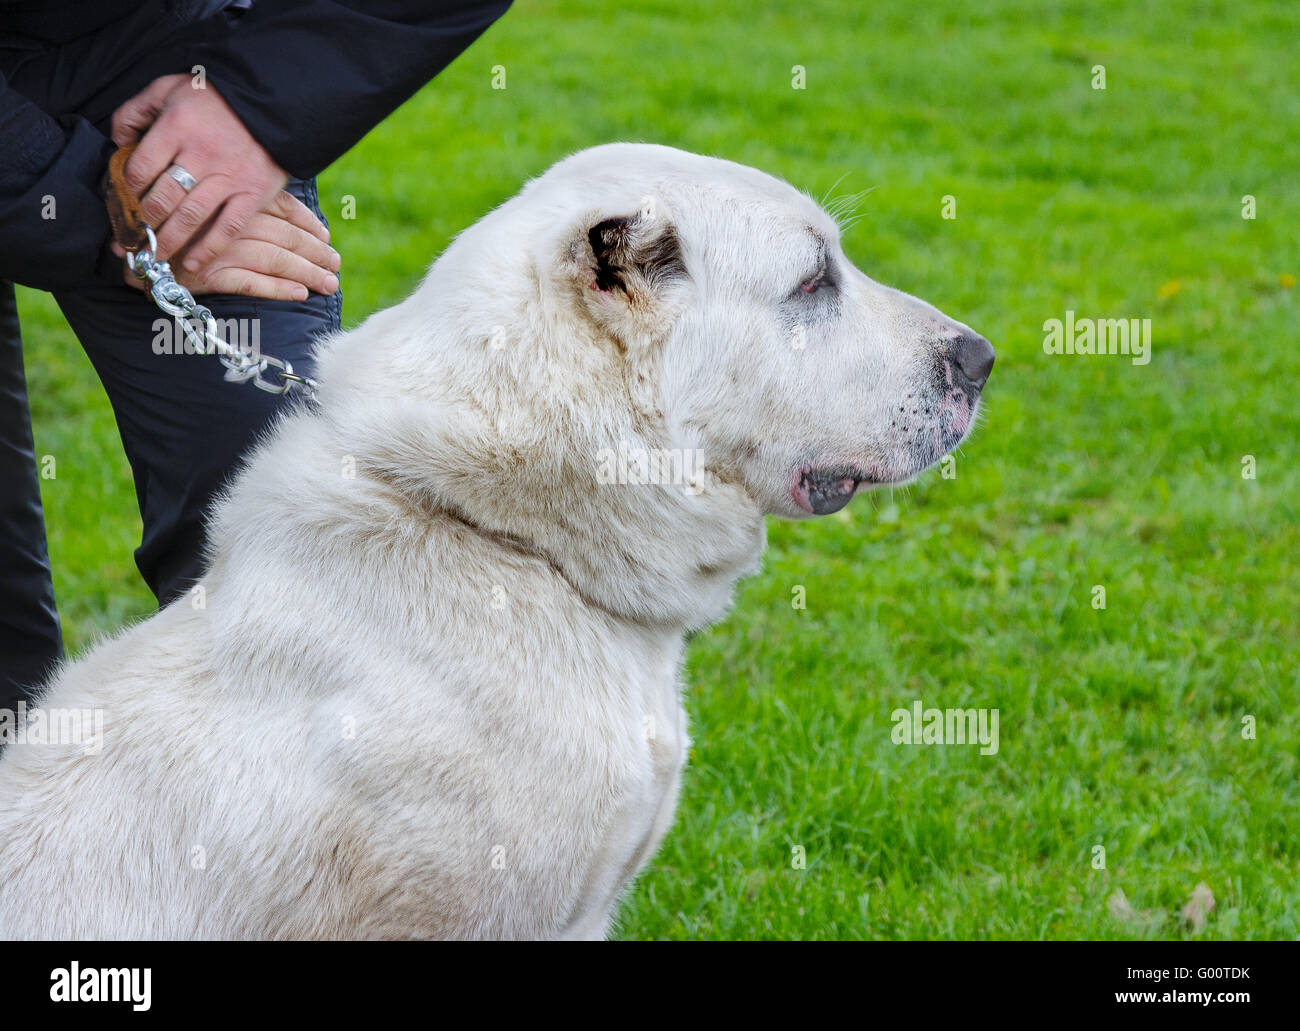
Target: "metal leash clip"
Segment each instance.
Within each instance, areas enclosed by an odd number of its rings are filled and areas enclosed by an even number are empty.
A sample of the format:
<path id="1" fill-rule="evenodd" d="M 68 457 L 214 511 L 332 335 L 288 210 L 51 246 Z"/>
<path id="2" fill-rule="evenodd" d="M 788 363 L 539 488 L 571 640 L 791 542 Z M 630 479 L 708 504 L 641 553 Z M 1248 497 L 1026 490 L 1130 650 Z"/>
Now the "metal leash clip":
<path id="1" fill-rule="evenodd" d="M 160 309 L 178 320 L 187 339 L 199 355 L 215 354 L 226 368 L 225 379 L 230 382 L 244 383 L 251 381 L 256 388 L 281 396 L 294 390 L 311 400 L 315 400 L 317 385 L 313 379 L 294 373 L 291 363 L 270 355 L 261 354 L 253 357 L 232 346 L 220 336 L 216 320 L 209 308 L 197 302 L 189 290 L 177 281 L 168 262 L 156 260 L 157 241 L 153 229 L 146 225 L 142 228 L 147 237 L 148 246 L 137 251 L 126 251 L 127 265 L 140 280 L 149 280 L 151 295 Z M 263 375 L 269 372 L 278 378 L 278 382 Z M 196 322 L 202 326 L 202 332 L 195 326 Z"/>

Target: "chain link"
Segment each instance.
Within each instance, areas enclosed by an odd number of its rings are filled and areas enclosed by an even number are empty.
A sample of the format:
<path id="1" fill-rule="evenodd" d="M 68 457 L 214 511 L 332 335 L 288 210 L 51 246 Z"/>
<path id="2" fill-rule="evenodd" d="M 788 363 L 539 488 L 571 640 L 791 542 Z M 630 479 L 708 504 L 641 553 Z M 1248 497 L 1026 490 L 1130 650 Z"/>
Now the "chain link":
<path id="1" fill-rule="evenodd" d="M 228 382 L 245 383 L 251 381 L 256 388 L 280 396 L 295 391 L 313 402 L 316 398 L 317 383 L 313 379 L 295 373 L 289 362 L 270 355 L 260 354 L 254 357 L 232 346 L 219 335 L 217 323 L 210 309 L 196 301 L 192 294 L 172 274 L 169 263 L 155 258 L 157 243 L 153 230 L 145 226 L 149 246 L 139 251 L 128 251 L 126 257 L 128 267 L 137 278 L 149 281 L 152 296 L 160 309 L 178 320 L 187 339 L 198 355 L 216 355 L 226 369 L 225 378 Z M 195 324 L 201 324 L 202 332 Z"/>

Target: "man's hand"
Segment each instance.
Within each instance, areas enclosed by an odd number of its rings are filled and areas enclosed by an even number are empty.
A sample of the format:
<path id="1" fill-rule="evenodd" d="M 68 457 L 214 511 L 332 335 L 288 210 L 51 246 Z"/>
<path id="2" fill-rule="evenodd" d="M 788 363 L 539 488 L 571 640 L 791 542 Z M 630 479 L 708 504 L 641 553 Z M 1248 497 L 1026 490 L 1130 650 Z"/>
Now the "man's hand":
<path id="1" fill-rule="evenodd" d="M 159 258 L 166 260 L 184 248 L 183 269 L 192 274 L 201 271 L 247 232 L 256 214 L 268 208 L 289 178 L 246 129 L 238 117 L 210 84 L 201 89 L 192 87 L 190 76 L 180 74 L 161 77 L 114 112 L 112 138 L 119 147 L 139 141 L 125 168 L 126 184 L 140 200 L 143 217 L 156 232 Z M 188 194 L 178 182 L 166 173 L 173 164 L 181 166 L 198 181 Z"/>
<path id="2" fill-rule="evenodd" d="M 312 211 L 287 192 L 281 191 L 273 200 L 268 210 L 254 213 L 227 248 L 212 262 L 195 273 L 186 268 L 186 251 L 181 252 L 181 268 L 174 270 L 177 280 L 194 294 L 226 293 L 280 300 L 306 300 L 309 290 L 325 295 L 333 294 L 338 288 L 339 254 L 328 245 L 329 232 Z M 139 279 L 128 270 L 125 274 L 127 284 L 142 290 L 148 289 L 148 283 Z"/>

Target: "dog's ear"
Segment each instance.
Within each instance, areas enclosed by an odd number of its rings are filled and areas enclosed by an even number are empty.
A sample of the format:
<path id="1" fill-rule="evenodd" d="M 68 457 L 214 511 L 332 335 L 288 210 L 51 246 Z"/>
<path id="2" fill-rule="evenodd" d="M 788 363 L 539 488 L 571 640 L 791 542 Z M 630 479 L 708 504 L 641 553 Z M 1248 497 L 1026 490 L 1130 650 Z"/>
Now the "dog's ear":
<path id="1" fill-rule="evenodd" d="M 671 222 L 643 211 L 632 215 L 598 218 L 594 216 L 585 222 L 582 237 L 575 240 L 571 252 L 576 260 L 578 283 L 584 292 L 587 308 L 599 321 L 614 329 L 628 318 L 650 317 L 656 313 L 663 314 L 661 302 L 670 286 L 688 278 L 680 239 Z"/>
<path id="2" fill-rule="evenodd" d="M 603 292 L 620 291 L 630 298 L 639 286 L 654 290 L 670 281 L 686 276 L 680 241 L 673 227 L 639 212 L 635 215 L 607 218 L 590 227 L 586 235 L 594 267 L 593 288 Z"/>

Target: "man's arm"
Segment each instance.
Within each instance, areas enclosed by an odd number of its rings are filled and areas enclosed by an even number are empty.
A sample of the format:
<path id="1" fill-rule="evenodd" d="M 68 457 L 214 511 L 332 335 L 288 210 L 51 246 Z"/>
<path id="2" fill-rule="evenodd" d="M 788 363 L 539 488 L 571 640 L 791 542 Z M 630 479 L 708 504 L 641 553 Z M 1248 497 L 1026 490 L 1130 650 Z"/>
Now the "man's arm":
<path id="1" fill-rule="evenodd" d="M 0 140 L 4 149 L 0 167 L 0 278 L 49 291 L 83 282 L 95 275 L 120 275 L 106 245 L 110 229 L 100 185 L 113 144 L 81 117 L 55 119 L 12 89 L 0 73 Z"/>
<path id="2" fill-rule="evenodd" d="M 509 7 L 509 0 L 381 0 L 351 3 L 340 0 L 259 0 L 237 20 L 211 19 L 202 41 L 190 53 L 254 137 L 280 166 L 298 178 L 309 178 L 319 173 L 450 63 Z"/>
<path id="3" fill-rule="evenodd" d="M 53 290 L 83 285 L 94 278 L 140 286 L 108 246 L 111 230 L 101 185 L 114 145 L 81 117 L 55 119 L 12 89 L 0 75 L 0 278 L 38 289 Z M 254 214 L 227 253 L 199 274 L 179 273 L 181 283 L 200 293 L 234 293 L 277 299 L 305 299 L 308 289 L 327 295 L 337 290 L 338 255 L 328 246 L 328 233 L 310 210 L 288 194 L 279 194 L 266 209 Z"/>

